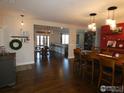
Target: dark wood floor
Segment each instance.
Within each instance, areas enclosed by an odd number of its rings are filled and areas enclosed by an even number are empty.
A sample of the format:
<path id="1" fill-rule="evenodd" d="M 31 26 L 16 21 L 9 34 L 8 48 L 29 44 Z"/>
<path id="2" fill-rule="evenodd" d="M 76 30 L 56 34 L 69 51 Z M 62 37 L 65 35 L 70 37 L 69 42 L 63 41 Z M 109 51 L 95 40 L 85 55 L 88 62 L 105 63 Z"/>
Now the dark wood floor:
<path id="1" fill-rule="evenodd" d="M 47 56 L 47 58 L 42 58 L 41 56 L 37 56 L 36 63 L 33 67 L 33 69 L 29 70 L 28 70 L 17 72 L 17 84 L 13 87 L 8 87 L 2 88 L 0 89 L 0 93 L 96 93 L 96 85 L 94 84 L 92 84 L 88 81 L 80 78 L 73 73 L 73 71 L 72 66 L 73 62 L 70 62 L 65 58 L 61 56 L 63 55 L 57 54 L 54 56 Z"/>

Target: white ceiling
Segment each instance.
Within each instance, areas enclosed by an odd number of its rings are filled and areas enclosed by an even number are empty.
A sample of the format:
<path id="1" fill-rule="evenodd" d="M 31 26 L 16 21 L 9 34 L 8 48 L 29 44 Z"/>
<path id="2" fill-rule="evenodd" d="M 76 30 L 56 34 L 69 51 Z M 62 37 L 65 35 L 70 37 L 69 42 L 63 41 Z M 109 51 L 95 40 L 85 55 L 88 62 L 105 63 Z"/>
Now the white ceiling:
<path id="1" fill-rule="evenodd" d="M 88 24 L 89 22 L 90 16 L 89 18 L 89 13 L 94 12 L 95 12 L 99 15 L 96 16 L 96 22 L 99 24 L 104 24 L 107 17 L 107 8 L 114 5 L 118 7 L 119 8 L 115 11 L 116 13 L 115 20 L 116 18 L 118 22 L 124 22 L 124 0 L 0 0 L 0 7 L 4 12 L 8 10 L 8 12 L 9 11 L 16 10 L 16 12 L 18 11 L 22 11 L 22 9 L 24 13 L 30 14 L 36 18 L 49 21 L 61 22 L 71 24 L 80 25 L 84 26 Z M 4 10 L 6 8 L 7 10 Z"/>

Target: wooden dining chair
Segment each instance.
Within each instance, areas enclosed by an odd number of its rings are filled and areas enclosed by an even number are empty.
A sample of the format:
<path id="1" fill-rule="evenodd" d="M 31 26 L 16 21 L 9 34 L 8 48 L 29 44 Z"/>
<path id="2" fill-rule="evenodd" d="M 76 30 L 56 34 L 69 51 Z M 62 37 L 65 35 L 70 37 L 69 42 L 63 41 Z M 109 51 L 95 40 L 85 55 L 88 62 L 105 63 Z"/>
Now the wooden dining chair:
<path id="1" fill-rule="evenodd" d="M 85 60 L 86 60 L 85 64 L 85 68 L 84 73 L 85 71 L 85 76 L 90 76 L 91 78 L 92 83 L 93 82 L 94 76 L 94 58 L 91 57 L 92 53 L 87 53 L 85 56 Z"/>
<path id="2" fill-rule="evenodd" d="M 114 85 L 115 73 L 115 62 L 117 61 L 111 58 L 104 57 L 100 57 L 100 73 L 98 83 L 98 87 L 99 87 L 102 81 L 103 81 L 111 85 Z M 108 80 L 109 79 L 111 80 Z"/>
<path id="3" fill-rule="evenodd" d="M 74 72 L 78 72 L 79 71 L 80 63 L 80 59 L 81 49 L 79 48 L 77 48 L 73 50 L 74 54 L 74 59 L 73 70 Z"/>
<path id="4" fill-rule="evenodd" d="M 84 52 L 82 52 L 80 58 L 81 70 L 81 76 L 84 78 L 86 67 L 86 63 L 87 61 L 86 56 Z"/>
<path id="5" fill-rule="evenodd" d="M 117 66 L 117 71 L 118 75 L 117 73 L 118 77 L 116 78 L 120 78 L 116 80 L 116 83 L 122 84 L 124 87 L 124 64 L 120 63 L 118 64 L 120 64 L 118 68 Z M 116 53 L 115 52 L 114 56 L 118 61 L 123 62 L 124 60 L 124 54 Z"/>

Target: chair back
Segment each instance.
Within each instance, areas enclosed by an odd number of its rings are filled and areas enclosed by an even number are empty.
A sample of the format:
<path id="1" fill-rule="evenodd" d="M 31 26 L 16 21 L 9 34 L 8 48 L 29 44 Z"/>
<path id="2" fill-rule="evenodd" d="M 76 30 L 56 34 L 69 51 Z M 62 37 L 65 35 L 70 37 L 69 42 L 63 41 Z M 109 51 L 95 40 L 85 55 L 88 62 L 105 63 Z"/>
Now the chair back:
<path id="1" fill-rule="evenodd" d="M 87 60 L 86 56 L 84 52 L 82 52 L 80 56 L 81 62 L 85 62 Z"/>
<path id="2" fill-rule="evenodd" d="M 99 86 L 101 81 L 105 81 L 107 83 L 111 84 L 113 87 L 114 83 L 115 79 L 114 81 L 115 77 L 115 63 L 117 60 L 112 59 L 114 58 L 104 57 L 100 56 L 99 61 L 100 59 L 100 73 L 98 86 Z M 111 76 L 111 80 L 107 79 L 108 78 L 110 78 Z M 105 78 L 105 77 L 106 77 L 107 78 Z"/>
<path id="3" fill-rule="evenodd" d="M 79 61 L 80 59 L 81 49 L 80 48 L 76 48 L 75 50 L 74 48 L 74 57 L 75 61 Z"/>
<path id="4" fill-rule="evenodd" d="M 115 63 L 117 61 L 111 58 L 105 57 L 100 57 L 100 63 L 102 66 L 102 67 L 115 68 Z"/>

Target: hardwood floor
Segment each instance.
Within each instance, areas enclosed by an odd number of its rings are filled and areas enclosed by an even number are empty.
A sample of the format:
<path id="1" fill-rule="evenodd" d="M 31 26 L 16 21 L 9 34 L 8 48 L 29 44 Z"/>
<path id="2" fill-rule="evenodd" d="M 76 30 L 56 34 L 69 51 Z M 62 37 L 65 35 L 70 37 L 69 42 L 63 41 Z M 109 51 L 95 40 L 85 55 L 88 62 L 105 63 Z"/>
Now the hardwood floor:
<path id="1" fill-rule="evenodd" d="M 54 56 L 49 56 L 46 58 L 42 58 L 42 57 L 37 55 L 36 62 L 33 66 L 33 69 L 29 70 L 28 70 L 17 72 L 17 84 L 13 87 L 8 87 L 2 88 L 0 89 L 0 93 L 96 93 L 96 85 L 89 83 L 89 82 L 78 77 L 73 74 L 72 63 L 74 62 L 70 62 L 65 58 L 61 56 L 63 55 L 57 54 Z"/>

